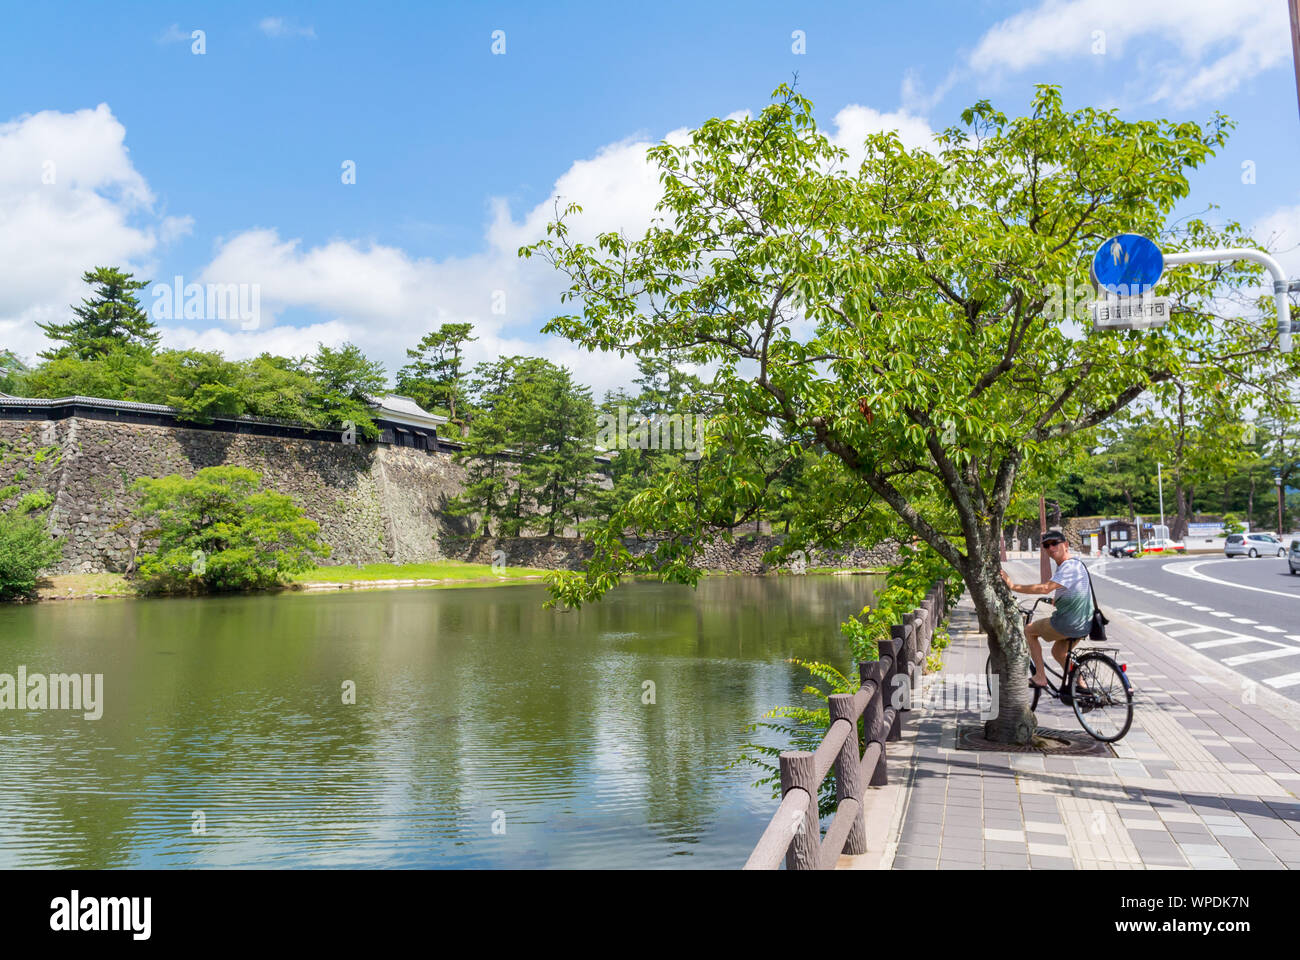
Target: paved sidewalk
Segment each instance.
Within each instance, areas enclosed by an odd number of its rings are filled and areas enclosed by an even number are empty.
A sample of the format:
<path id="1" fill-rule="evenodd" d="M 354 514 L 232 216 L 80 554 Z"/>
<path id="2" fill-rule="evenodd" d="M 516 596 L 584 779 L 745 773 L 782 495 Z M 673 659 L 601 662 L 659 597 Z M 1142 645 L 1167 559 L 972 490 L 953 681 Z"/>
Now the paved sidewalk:
<path id="1" fill-rule="evenodd" d="M 1131 619 L 1108 611 L 1110 645 L 1118 646 L 1136 691 L 1133 727 L 1113 749 L 1114 757 L 1054 757 L 1041 754 L 955 750 L 958 723 L 979 722 L 976 710 L 917 709 L 907 715 L 904 726 L 911 750 L 910 765 L 890 769 L 907 785 L 902 815 L 880 863 L 900 869 L 1108 868 L 1113 869 L 1300 869 L 1300 711 L 1289 701 Z M 942 675 L 982 674 L 988 648 L 966 597 L 954 611 Z M 1045 696 L 1037 709 L 1040 727 L 1083 733 L 1072 710 Z M 1013 576 L 1033 576 L 1028 564 L 1008 564 Z"/>

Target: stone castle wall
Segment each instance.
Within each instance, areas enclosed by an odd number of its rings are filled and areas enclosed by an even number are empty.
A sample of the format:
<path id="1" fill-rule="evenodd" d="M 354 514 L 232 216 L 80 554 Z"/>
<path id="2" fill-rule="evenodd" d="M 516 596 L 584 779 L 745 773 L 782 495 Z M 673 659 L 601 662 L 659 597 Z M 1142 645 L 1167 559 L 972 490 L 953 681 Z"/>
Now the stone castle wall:
<path id="1" fill-rule="evenodd" d="M 422 562 L 445 558 L 490 564 L 494 549 L 504 550 L 509 566 L 577 568 L 590 556 L 590 543 L 569 538 L 470 539 L 474 524 L 446 513 L 447 501 L 461 491 L 465 472 L 450 454 L 381 445 L 355 445 L 77 418 L 58 421 L 0 420 L 0 488 L 17 484 L 21 494 L 42 489 L 55 497 L 49 515 L 52 532 L 66 537 L 65 558 L 55 573 L 131 570 L 140 545 L 141 525 L 131 513 L 137 498 L 129 489 L 134 479 L 178 474 L 190 477 L 206 466 L 244 466 L 260 473 L 267 487 L 295 497 L 333 551 L 327 563 Z M 732 544 L 718 538 L 706 548 L 703 566 L 716 571 L 764 573 L 762 555 L 781 541 L 781 536 L 738 535 Z M 884 546 L 833 556 L 819 550 L 807 551 L 807 566 L 880 567 L 896 559 L 896 548 Z"/>

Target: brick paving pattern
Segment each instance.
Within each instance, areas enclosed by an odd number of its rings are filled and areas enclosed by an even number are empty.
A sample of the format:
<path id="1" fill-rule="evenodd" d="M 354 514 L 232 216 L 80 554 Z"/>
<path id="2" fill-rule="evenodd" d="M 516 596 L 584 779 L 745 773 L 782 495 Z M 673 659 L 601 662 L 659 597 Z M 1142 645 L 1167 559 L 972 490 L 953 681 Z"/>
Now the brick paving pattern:
<path id="1" fill-rule="evenodd" d="M 1107 630 L 1137 692 L 1132 730 L 1114 746 L 1114 758 L 1050 756 L 1039 753 L 979 752 L 955 749 L 958 723 L 978 721 L 978 712 L 918 704 L 903 723 L 912 741 L 910 765 L 898 771 L 908 784 L 906 806 L 893 849 L 892 866 L 897 869 L 1300 869 L 1300 729 L 1281 711 L 1258 705 L 1224 673 L 1214 679 L 1182 654 L 1175 641 L 1158 642 L 1118 615 Z M 954 610 L 942 676 L 983 673 L 987 649 L 967 597 Z M 1083 732 L 1072 710 L 1044 695 L 1037 710 L 1040 727 Z"/>

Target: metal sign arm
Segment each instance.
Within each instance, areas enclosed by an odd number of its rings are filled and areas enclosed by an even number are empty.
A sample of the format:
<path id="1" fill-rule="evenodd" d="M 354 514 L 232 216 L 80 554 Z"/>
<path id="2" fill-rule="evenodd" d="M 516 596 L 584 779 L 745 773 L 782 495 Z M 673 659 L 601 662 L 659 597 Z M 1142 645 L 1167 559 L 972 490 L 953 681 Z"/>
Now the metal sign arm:
<path id="1" fill-rule="evenodd" d="M 1275 258 L 1263 252 L 1247 248 L 1224 248 L 1211 250 L 1196 250 L 1164 254 L 1164 264 L 1171 265 L 1238 260 L 1247 260 L 1264 265 L 1272 277 L 1276 307 L 1280 351 L 1288 354 L 1292 349 L 1290 314 L 1288 295 L 1289 283 L 1284 270 Z"/>

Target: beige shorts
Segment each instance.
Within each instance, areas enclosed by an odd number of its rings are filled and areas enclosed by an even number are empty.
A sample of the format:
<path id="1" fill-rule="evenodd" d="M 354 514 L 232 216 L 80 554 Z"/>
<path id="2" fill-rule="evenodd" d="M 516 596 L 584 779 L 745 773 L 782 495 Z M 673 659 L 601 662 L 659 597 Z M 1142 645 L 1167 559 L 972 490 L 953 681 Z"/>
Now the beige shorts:
<path id="1" fill-rule="evenodd" d="M 1035 633 L 1041 638 L 1054 643 L 1071 639 L 1060 632 L 1051 625 L 1050 618 L 1042 618 L 1032 623 Z"/>

